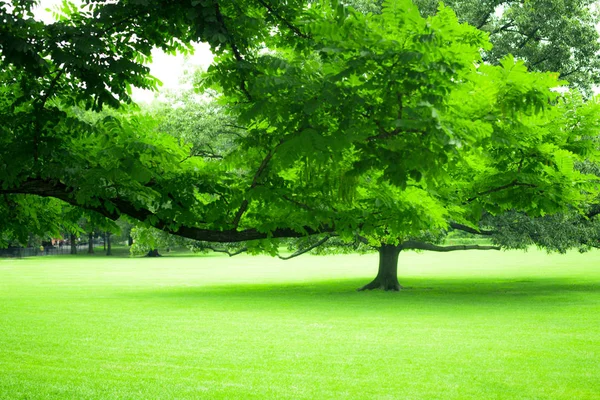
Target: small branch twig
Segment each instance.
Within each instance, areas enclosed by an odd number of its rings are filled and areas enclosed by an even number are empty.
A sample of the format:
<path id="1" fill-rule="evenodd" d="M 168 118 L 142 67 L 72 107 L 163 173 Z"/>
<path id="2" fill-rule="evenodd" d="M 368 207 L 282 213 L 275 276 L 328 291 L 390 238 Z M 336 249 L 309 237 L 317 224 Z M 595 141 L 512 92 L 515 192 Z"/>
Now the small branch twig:
<path id="1" fill-rule="evenodd" d="M 233 252 L 230 252 L 229 250 L 221 248 L 217 248 L 212 246 L 203 246 L 200 248 L 210 250 L 214 252 L 224 253 L 231 257 L 241 254 L 247 251 L 249 249 L 246 247 L 244 247 Z"/>
<path id="2" fill-rule="evenodd" d="M 304 210 L 308 211 L 312 211 L 315 209 L 307 205 L 291 198 L 289 196 L 283 195 L 282 198 Z"/>
<path id="3" fill-rule="evenodd" d="M 289 256 L 285 256 L 285 257 L 278 254 L 277 257 L 283 260 L 288 260 L 306 253 L 322 245 L 326 242 L 332 237 L 330 236 L 326 236 L 310 246 L 306 248 L 295 252 Z"/>
<path id="4" fill-rule="evenodd" d="M 258 2 L 266 8 L 273 16 L 281 21 L 293 32 L 298 36 L 306 39 L 310 39 L 310 36 L 307 35 L 301 32 L 298 27 L 297 27 L 292 24 L 282 16 L 276 11 L 274 10 L 272 6 L 265 1 L 263 0 L 258 0 Z"/>
<path id="5" fill-rule="evenodd" d="M 537 186 L 533 184 L 524 183 L 518 182 L 516 179 L 511 182 L 505 185 L 501 186 L 481 192 L 476 194 L 477 195 L 467 199 L 465 202 L 466 204 L 470 203 L 474 201 L 479 197 L 494 193 L 514 187 L 520 186 L 525 187 L 536 188 Z"/>
<path id="6" fill-rule="evenodd" d="M 266 168 L 269 162 L 273 156 L 274 151 L 269 151 L 254 175 L 253 180 L 248 190 L 255 188 L 258 184 L 258 180 L 260 176 Z M 250 202 L 246 199 L 244 199 L 241 204 L 239 209 L 234 217 L 232 224 L 235 230 L 238 227 L 242 216 L 246 212 Z"/>
<path id="7" fill-rule="evenodd" d="M 282 139 L 273 149 L 269 151 L 261 163 L 254 176 L 251 184 L 248 190 L 250 190 L 258 186 L 258 181 L 263 173 L 266 169 L 270 161 L 274 155 L 276 151 L 284 142 Z M 241 204 L 232 222 L 234 229 L 238 227 L 242 216 L 246 212 L 250 202 L 246 199 L 244 199 Z"/>

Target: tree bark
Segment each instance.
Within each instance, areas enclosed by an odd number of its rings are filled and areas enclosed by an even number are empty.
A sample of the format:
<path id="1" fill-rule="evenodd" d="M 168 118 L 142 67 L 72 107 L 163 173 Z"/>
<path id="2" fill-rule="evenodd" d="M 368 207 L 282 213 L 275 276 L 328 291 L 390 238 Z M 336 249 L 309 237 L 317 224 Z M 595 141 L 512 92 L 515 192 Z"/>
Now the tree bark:
<path id="1" fill-rule="evenodd" d="M 88 254 L 94 254 L 93 234 L 93 232 L 88 234 Z"/>
<path id="2" fill-rule="evenodd" d="M 77 239 L 75 235 L 76 234 L 70 234 L 70 254 L 77 254 Z"/>
<path id="3" fill-rule="evenodd" d="M 359 291 L 379 289 L 387 291 L 399 291 L 402 287 L 399 283 L 397 277 L 397 270 L 399 254 L 402 249 L 402 247 L 398 245 L 389 245 L 385 244 L 378 248 L 379 256 L 379 266 L 377 275 L 373 281 L 366 285 L 358 289 Z"/>
<path id="4" fill-rule="evenodd" d="M 111 233 L 106 231 L 105 236 L 106 254 L 107 256 L 111 256 L 112 255 L 111 240 Z"/>
<path id="5" fill-rule="evenodd" d="M 152 249 L 147 253 L 146 257 L 161 257 L 161 256 L 158 251 L 158 249 Z"/>

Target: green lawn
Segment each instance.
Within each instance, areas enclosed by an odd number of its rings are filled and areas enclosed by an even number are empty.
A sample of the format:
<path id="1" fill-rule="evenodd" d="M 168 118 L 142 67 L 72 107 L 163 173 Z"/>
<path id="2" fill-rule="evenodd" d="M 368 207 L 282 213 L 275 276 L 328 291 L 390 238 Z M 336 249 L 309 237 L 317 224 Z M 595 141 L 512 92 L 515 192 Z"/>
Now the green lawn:
<path id="1" fill-rule="evenodd" d="M 401 254 L 401 284 L 409 288 L 399 293 L 354 291 L 375 275 L 376 255 L 360 256 L 301 257 L 285 262 L 265 257 L 175 256 L 156 259 L 93 256 L 32 258 L 24 260 L 0 260 L 0 399 L 462 399 L 600 399 L 600 252 L 549 256 L 536 252 L 474 252 Z"/>

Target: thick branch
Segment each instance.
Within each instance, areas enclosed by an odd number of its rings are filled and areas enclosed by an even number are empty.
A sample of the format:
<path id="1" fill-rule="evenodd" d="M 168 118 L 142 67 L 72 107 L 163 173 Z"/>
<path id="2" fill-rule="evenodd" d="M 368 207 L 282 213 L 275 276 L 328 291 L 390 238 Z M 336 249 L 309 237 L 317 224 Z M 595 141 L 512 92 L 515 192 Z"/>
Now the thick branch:
<path id="1" fill-rule="evenodd" d="M 425 131 L 416 129 L 405 129 L 397 128 L 391 131 L 387 131 L 383 127 L 380 122 L 376 122 L 379 131 L 379 135 L 374 135 L 366 138 L 367 141 L 372 141 L 380 139 L 389 139 L 397 136 L 401 133 L 416 133 L 422 135 L 426 133 Z"/>
<path id="2" fill-rule="evenodd" d="M 560 74 L 559 79 L 563 79 L 571 75 L 580 71 L 581 67 L 580 65 L 579 67 L 575 68 L 575 69 L 565 73 Z"/>
<path id="3" fill-rule="evenodd" d="M 492 32 L 491 33 L 491 34 L 495 34 L 506 30 L 508 28 L 514 25 L 514 20 L 511 19 L 505 24 L 503 26 L 496 29 Z M 477 28 L 480 29 L 482 28 Z"/>
<path id="4" fill-rule="evenodd" d="M 531 39 L 535 39 L 539 40 L 539 38 L 535 38 L 534 35 L 538 32 L 539 28 L 540 27 L 536 27 L 536 28 L 529 33 L 530 34 L 520 33 L 525 36 L 526 36 L 517 47 L 519 50 L 523 48 Z"/>
<path id="5" fill-rule="evenodd" d="M 424 250 L 440 252 L 446 252 L 462 250 L 501 250 L 501 246 L 462 245 L 444 246 L 440 246 L 428 243 L 417 241 L 411 240 L 402 243 L 400 246 L 402 250 L 412 249 L 419 250 Z"/>
<path id="6" fill-rule="evenodd" d="M 496 233 L 495 231 L 479 230 L 470 227 L 465 225 L 453 222 L 449 222 L 449 226 L 454 229 L 463 231 L 468 233 L 486 236 L 490 236 Z"/>
<path id="7" fill-rule="evenodd" d="M 21 184 L 18 188 L 0 190 L 0 194 L 25 194 L 56 198 L 74 206 L 97 212 L 110 219 L 115 220 L 124 214 L 142 222 L 158 217 L 155 213 L 143 207 L 137 206 L 127 199 L 116 197 L 108 199 L 98 199 L 98 205 L 84 204 L 79 204 L 73 195 L 73 190 L 62 183 L 40 179 L 31 179 Z M 336 230 L 331 226 L 323 226 L 316 229 L 307 226 L 299 229 L 283 228 L 278 228 L 268 232 L 260 231 L 256 229 L 247 229 L 239 231 L 235 229 L 226 230 L 204 229 L 193 226 L 186 226 L 172 227 L 172 220 L 159 220 L 153 226 L 166 232 L 191 239 L 201 241 L 226 243 L 227 242 L 239 242 L 270 238 L 295 238 L 324 233 L 331 233 Z M 111 207 L 110 211 L 107 206 Z"/>

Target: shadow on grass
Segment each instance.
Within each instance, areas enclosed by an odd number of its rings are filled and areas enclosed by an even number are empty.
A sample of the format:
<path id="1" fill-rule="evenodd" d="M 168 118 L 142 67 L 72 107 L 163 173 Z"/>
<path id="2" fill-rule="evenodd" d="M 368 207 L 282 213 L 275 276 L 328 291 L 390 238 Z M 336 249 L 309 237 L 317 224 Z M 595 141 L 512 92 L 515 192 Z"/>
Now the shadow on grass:
<path id="1" fill-rule="evenodd" d="M 580 301 L 581 297 L 576 294 L 591 294 L 590 302 L 600 302 L 600 283 L 596 282 L 555 278 L 523 280 L 489 279 L 413 279 L 404 279 L 405 289 L 399 292 L 386 292 L 380 291 L 358 292 L 355 289 L 367 283 L 369 279 L 347 279 L 343 280 L 273 284 L 240 284 L 167 288 L 126 294 L 140 300 L 155 302 L 176 302 L 181 305 L 208 304 L 224 304 L 228 308 L 250 308 L 251 305 L 266 304 L 274 308 L 291 306 L 300 308 L 311 307 L 317 304 L 321 306 L 350 307 L 354 310 L 368 309 L 373 310 L 373 305 L 396 307 L 400 305 L 445 306 L 451 307 L 458 306 L 496 305 L 535 306 L 542 305 L 560 307 L 570 301 Z M 598 295 L 595 301 L 592 294 Z"/>

